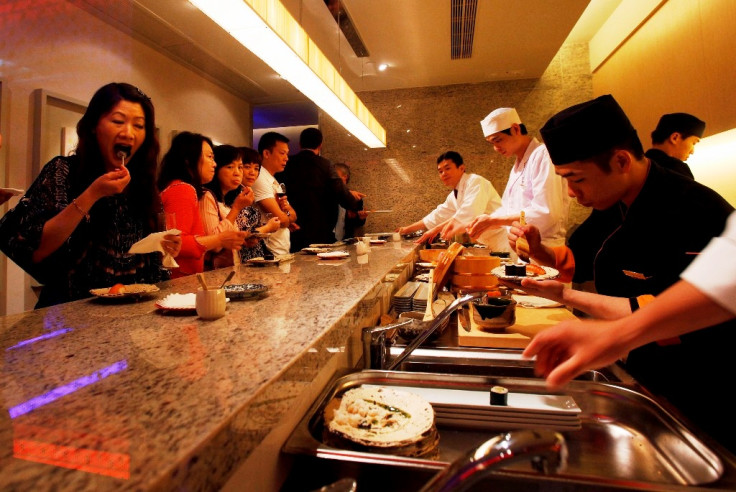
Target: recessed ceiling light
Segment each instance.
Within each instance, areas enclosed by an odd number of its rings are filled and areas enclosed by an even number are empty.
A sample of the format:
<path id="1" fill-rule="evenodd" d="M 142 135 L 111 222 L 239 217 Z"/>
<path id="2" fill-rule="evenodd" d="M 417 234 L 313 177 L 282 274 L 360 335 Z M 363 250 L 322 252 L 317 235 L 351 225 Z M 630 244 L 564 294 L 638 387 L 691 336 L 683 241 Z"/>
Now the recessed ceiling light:
<path id="1" fill-rule="evenodd" d="M 380 71 L 384 71 L 388 68 L 388 64 L 384 63 L 380 64 L 379 63 L 378 70 Z"/>

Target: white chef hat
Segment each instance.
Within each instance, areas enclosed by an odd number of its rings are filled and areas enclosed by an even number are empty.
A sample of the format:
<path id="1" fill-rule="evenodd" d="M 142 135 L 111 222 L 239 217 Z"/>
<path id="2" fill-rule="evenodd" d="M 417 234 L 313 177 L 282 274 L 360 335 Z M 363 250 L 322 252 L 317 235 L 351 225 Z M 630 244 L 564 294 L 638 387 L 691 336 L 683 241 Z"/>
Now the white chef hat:
<path id="1" fill-rule="evenodd" d="M 485 137 L 492 135 L 501 131 L 509 129 L 514 124 L 521 124 L 521 121 L 515 108 L 498 108 L 486 116 L 480 123 Z"/>

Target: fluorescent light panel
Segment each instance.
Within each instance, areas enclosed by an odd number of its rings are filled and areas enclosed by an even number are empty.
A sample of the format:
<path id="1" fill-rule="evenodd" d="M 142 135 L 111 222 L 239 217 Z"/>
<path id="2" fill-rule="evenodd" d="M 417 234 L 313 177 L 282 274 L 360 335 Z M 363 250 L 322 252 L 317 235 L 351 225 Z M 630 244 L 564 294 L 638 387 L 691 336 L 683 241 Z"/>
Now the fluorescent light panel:
<path id="1" fill-rule="evenodd" d="M 266 63 L 283 78 L 293 85 L 352 134 L 370 148 L 386 147 L 386 132 L 312 40 L 278 0 L 188 0 L 243 45 Z"/>

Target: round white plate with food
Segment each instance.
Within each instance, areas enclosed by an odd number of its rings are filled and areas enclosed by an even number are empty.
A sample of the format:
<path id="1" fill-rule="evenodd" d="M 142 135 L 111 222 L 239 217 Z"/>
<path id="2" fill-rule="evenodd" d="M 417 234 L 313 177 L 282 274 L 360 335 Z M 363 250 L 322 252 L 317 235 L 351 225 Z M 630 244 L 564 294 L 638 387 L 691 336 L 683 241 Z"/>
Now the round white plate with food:
<path id="1" fill-rule="evenodd" d="M 107 288 L 90 289 L 90 293 L 98 298 L 109 299 L 139 298 L 150 295 L 160 290 L 156 285 L 148 284 L 130 284 L 126 285 L 122 284 L 115 284 L 114 286 Z"/>
<path id="2" fill-rule="evenodd" d="M 557 269 L 550 267 L 535 265 L 530 265 L 532 268 L 527 268 L 525 276 L 515 275 L 507 275 L 505 269 L 505 265 L 500 266 L 492 269 L 491 273 L 500 279 L 509 282 L 519 283 L 522 279 L 527 278 L 538 280 L 556 279 L 559 275 L 559 271 Z M 540 269 L 544 270 L 544 273 L 532 271 L 532 269 L 536 270 Z"/>
<path id="3" fill-rule="evenodd" d="M 306 247 L 301 250 L 301 251 L 306 254 L 311 254 L 316 255 L 320 253 L 328 253 L 332 251 L 332 248 L 312 247 Z"/>
<path id="4" fill-rule="evenodd" d="M 330 259 L 328 260 L 340 259 L 349 257 L 349 253 L 344 251 L 330 251 L 332 252 L 319 253 L 317 254 L 318 258 L 323 259 Z"/>

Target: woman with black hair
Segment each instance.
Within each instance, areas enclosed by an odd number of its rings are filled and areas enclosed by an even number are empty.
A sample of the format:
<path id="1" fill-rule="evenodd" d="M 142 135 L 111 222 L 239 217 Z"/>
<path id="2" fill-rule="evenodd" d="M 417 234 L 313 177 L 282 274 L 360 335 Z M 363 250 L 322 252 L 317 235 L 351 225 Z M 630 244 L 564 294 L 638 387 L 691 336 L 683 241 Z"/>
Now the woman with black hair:
<path id="1" fill-rule="evenodd" d="M 205 232 L 199 209 L 199 201 L 205 193 L 204 185 L 210 182 L 214 178 L 216 166 L 211 138 L 199 134 L 188 132 L 181 132 L 174 137 L 171 147 L 162 161 L 158 184 L 165 213 L 174 214 L 177 228 L 182 232 L 182 248 L 177 260 L 179 267 L 171 272 L 174 278 L 204 271 L 204 256 L 206 251 L 223 249 L 234 250 L 242 248 L 247 233 L 235 230 L 223 230 L 209 235 Z"/>
<path id="2" fill-rule="evenodd" d="M 155 283 L 169 278 L 169 272 L 162 266 L 160 253 L 137 255 L 126 253 L 134 243 L 156 230 L 156 212 L 161 208 L 155 185 L 155 176 L 159 147 L 155 134 L 155 114 L 150 98 L 137 88 L 127 83 L 109 83 L 95 93 L 77 126 L 78 144 L 73 155 L 56 157 L 44 166 L 37 178 L 15 208 L 7 213 L 0 223 L 0 246 L 7 255 L 43 285 L 36 308 L 88 297 L 90 288 L 108 287 L 118 283 Z M 168 255 L 177 256 L 181 247 L 181 239 L 167 235 L 161 246 Z"/>
<path id="3" fill-rule="evenodd" d="M 229 145 L 219 145 L 214 148 L 214 158 L 216 163 L 215 178 L 204 186 L 206 191 L 199 200 L 200 215 L 203 223 L 205 234 L 215 234 L 227 230 L 239 230 L 235 223 L 239 213 L 245 208 L 253 204 L 254 196 L 252 188 L 241 186 L 243 167 L 241 151 L 236 147 Z M 239 253 L 226 249 L 221 249 L 217 251 L 209 251 L 205 257 L 205 269 L 212 269 L 228 267 L 234 265 L 234 255 Z M 229 205 L 225 205 L 225 195 L 233 192 Z"/>

